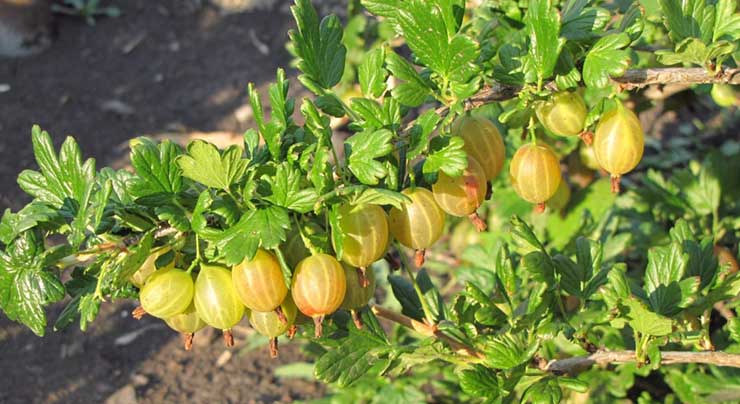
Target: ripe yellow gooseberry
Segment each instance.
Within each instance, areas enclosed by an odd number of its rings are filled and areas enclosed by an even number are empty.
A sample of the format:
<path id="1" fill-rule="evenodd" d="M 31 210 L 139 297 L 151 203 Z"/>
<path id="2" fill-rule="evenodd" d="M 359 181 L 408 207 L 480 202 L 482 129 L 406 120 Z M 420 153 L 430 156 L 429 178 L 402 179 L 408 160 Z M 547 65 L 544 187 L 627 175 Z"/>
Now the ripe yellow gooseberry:
<path id="1" fill-rule="evenodd" d="M 588 112 L 583 98 L 577 92 L 562 91 L 552 95 L 551 99 L 539 103 L 536 108 L 536 115 L 544 127 L 554 134 L 562 136 L 575 136 L 581 134 L 584 128 L 587 114 Z"/>
<path id="2" fill-rule="evenodd" d="M 185 311 L 192 302 L 194 293 L 194 287 L 191 275 L 184 271 L 174 268 L 164 268 L 154 272 L 148 279 L 141 291 L 139 296 L 142 308 L 147 313 L 153 316 L 163 319 L 170 318 Z"/>
<path id="3" fill-rule="evenodd" d="M 232 268 L 231 272 L 233 284 L 239 297 L 246 307 L 252 310 L 267 312 L 275 310 L 282 302 L 288 294 L 279 261 L 272 253 L 259 248 L 251 261 L 247 259 Z"/>
<path id="4" fill-rule="evenodd" d="M 275 310 L 266 312 L 247 310 L 247 316 L 252 327 L 259 333 L 270 338 L 270 354 L 273 358 L 278 356 L 278 348 L 277 337 L 287 332 L 294 325 L 298 311 L 291 297 L 287 296 L 280 306 L 280 312 L 283 313 L 283 317 L 279 316 Z"/>
<path id="5" fill-rule="evenodd" d="M 530 143 L 520 147 L 515 154 L 510 165 L 510 178 L 513 188 L 521 198 L 531 203 L 537 204 L 537 211 L 542 212 L 545 207 L 544 202 L 551 198 L 557 190 L 561 181 L 561 175 L 558 158 L 548 146 L 539 143 L 535 144 Z"/>
<path id="6" fill-rule="evenodd" d="M 357 328 L 360 329 L 364 326 L 357 310 L 367 305 L 370 300 L 374 295 L 375 289 L 375 275 L 372 268 L 368 268 L 363 275 L 358 268 L 354 268 L 344 265 L 346 284 L 346 290 L 345 297 L 341 306 L 342 308 L 350 311 L 354 322 Z M 369 282 L 365 285 L 362 284 L 361 277 L 365 277 Z"/>
<path id="7" fill-rule="evenodd" d="M 424 250 L 434 244 L 443 233 L 445 221 L 445 213 L 436 202 L 433 194 L 428 189 L 418 188 L 407 188 L 401 192 L 412 201 L 403 205 L 402 209 L 392 208 L 389 213 L 389 224 L 391 234 L 403 245 L 416 251 L 416 266 L 422 266 L 424 261 Z"/>
<path id="8" fill-rule="evenodd" d="M 464 150 L 468 156 L 472 156 L 480 164 L 484 171 L 487 180 L 490 181 L 497 177 L 502 169 L 505 159 L 505 148 L 502 137 L 499 132 L 498 128 L 489 120 L 483 117 L 478 117 L 466 115 L 457 119 L 452 129 L 451 134 L 462 137 L 465 143 Z"/>
<path id="9" fill-rule="evenodd" d="M 158 258 L 170 251 L 170 247 L 166 246 L 149 255 L 141 266 L 129 279 L 132 284 L 138 288 L 141 289 L 149 276 L 157 270 L 156 266 L 156 262 Z M 174 259 L 170 264 L 165 267 L 174 267 Z"/>
<path id="10" fill-rule="evenodd" d="M 432 187 L 433 195 L 440 208 L 450 215 L 461 217 L 468 216 L 474 224 L 478 231 L 484 231 L 486 227 L 485 223 L 478 215 L 476 211 L 485 199 L 487 188 L 487 183 L 484 171 L 479 163 L 472 157 L 468 155 L 468 165 L 461 176 L 455 177 L 451 177 L 440 170 L 437 181 Z"/>
<path id="11" fill-rule="evenodd" d="M 346 279 L 343 267 L 334 257 L 326 254 L 316 254 L 306 258 L 299 263 L 295 269 L 292 282 L 291 291 L 293 300 L 300 311 L 314 320 L 316 337 L 320 337 L 322 332 L 322 323 L 325 316 L 334 312 L 340 307 L 344 299 L 346 291 Z"/>
<path id="12" fill-rule="evenodd" d="M 227 346 L 234 346 L 233 338 L 230 329 L 242 319 L 245 307 L 239 298 L 233 283 L 230 271 L 224 267 L 213 265 L 201 265 L 195 284 L 194 304 L 199 317 L 210 326 L 224 331 L 224 338 Z"/>
<path id="13" fill-rule="evenodd" d="M 620 176 L 635 168 L 642 158 L 644 147 L 644 134 L 639 120 L 635 114 L 618 102 L 617 107 L 603 114 L 597 126 L 594 138 L 593 148 L 597 160 L 602 168 L 611 174 L 612 182 L 612 192 L 619 192 Z"/>
<path id="14" fill-rule="evenodd" d="M 206 324 L 197 314 L 194 304 L 192 302 L 184 312 L 169 318 L 165 320 L 167 325 L 174 330 L 180 332 L 183 336 L 185 350 L 190 350 L 192 346 L 193 337 L 196 332 L 204 328 Z"/>
<path id="15" fill-rule="evenodd" d="M 341 229 L 344 234 L 342 245 L 342 261 L 354 267 L 360 268 L 363 275 L 368 266 L 382 257 L 387 250 L 389 229 L 386 212 L 379 206 L 375 205 L 353 206 L 346 203 L 339 208 Z M 360 281 L 364 286 L 368 286 L 368 280 L 362 275 Z"/>

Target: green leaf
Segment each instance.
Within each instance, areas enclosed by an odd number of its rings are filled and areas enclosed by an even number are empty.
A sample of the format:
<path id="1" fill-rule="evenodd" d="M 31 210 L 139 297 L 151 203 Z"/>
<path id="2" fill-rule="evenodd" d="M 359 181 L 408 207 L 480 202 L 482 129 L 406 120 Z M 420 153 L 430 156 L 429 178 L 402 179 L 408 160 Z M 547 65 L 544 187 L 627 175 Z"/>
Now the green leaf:
<path id="1" fill-rule="evenodd" d="M 429 146 L 430 151 L 423 165 L 423 173 L 427 174 L 436 173 L 440 170 L 452 177 L 456 177 L 461 176 L 468 164 L 467 157 L 463 149 L 464 145 L 464 141 L 461 137 L 441 136 L 432 139 Z"/>
<path id="2" fill-rule="evenodd" d="M 435 325 L 446 318 L 444 301 L 438 289 L 434 285 L 426 269 L 420 269 L 416 275 L 416 281 L 421 291 L 423 297 L 430 311 L 429 315 L 433 318 L 426 319 Z"/>
<path id="3" fill-rule="evenodd" d="M 391 90 L 393 98 L 397 99 L 401 104 L 412 107 L 416 107 L 421 105 L 431 93 L 429 85 L 417 72 L 409 62 L 394 52 L 390 51 L 386 56 L 386 62 L 388 70 L 397 78 L 403 81 Z"/>
<path id="4" fill-rule="evenodd" d="M 111 271 L 111 275 L 114 279 L 114 287 L 121 287 L 125 285 L 130 277 L 141 267 L 150 254 L 154 239 L 153 232 L 150 231 L 125 253 L 121 255 L 117 261 L 113 271 Z"/>
<path id="5" fill-rule="evenodd" d="M 654 336 L 662 336 L 670 334 L 672 331 L 673 322 L 670 318 L 662 316 L 649 310 L 645 304 L 633 296 L 622 301 L 628 309 L 626 316 L 631 327 L 636 331 L 642 334 Z"/>
<path id="6" fill-rule="evenodd" d="M 368 52 L 365 56 L 362 62 L 358 67 L 358 78 L 363 95 L 367 97 L 378 97 L 386 90 L 386 84 L 387 72 L 383 67 L 385 56 L 385 48 L 380 47 Z"/>
<path id="7" fill-rule="evenodd" d="M 36 236 L 33 231 L 27 231 L 14 240 L 12 244 L 8 245 L 6 251 L 0 251 L 0 308 L 10 320 L 21 322 L 30 328 L 36 335 L 44 336 L 47 322 L 43 307 L 64 298 L 64 287 L 55 274 L 46 270 L 43 266 L 44 260 L 43 240 Z"/>
<path id="8" fill-rule="evenodd" d="M 380 188 L 368 188 L 351 200 L 351 204 L 357 206 L 370 204 L 375 205 L 390 205 L 402 210 L 404 203 L 411 203 L 411 200 L 405 195 L 399 192 Z"/>
<path id="9" fill-rule="evenodd" d="M 345 141 L 345 148 L 348 159 L 348 166 L 350 170 L 361 183 L 368 185 L 377 185 L 380 180 L 386 175 L 386 171 L 382 163 L 376 160 L 389 154 L 393 151 L 393 146 L 391 142 L 394 133 L 386 129 L 382 129 L 374 131 L 364 131 L 354 135 Z"/>
<path id="10" fill-rule="evenodd" d="M 512 238 L 515 244 L 519 247 L 519 251 L 521 255 L 534 251 L 539 251 L 543 252 L 545 251 L 544 247 L 527 223 L 517 216 L 513 216 L 511 220 L 512 229 L 511 232 Z"/>
<path id="11" fill-rule="evenodd" d="M 722 39 L 730 41 L 736 41 L 740 36 L 740 13 L 736 12 L 737 6 L 737 0 L 719 0 L 716 4 L 716 15 L 712 41 L 716 42 Z"/>
<path id="12" fill-rule="evenodd" d="M 300 172 L 292 167 L 289 162 L 282 162 L 277 168 L 274 176 L 265 178 L 266 183 L 269 184 L 271 194 L 264 198 L 277 206 L 281 206 L 301 213 L 306 213 L 312 210 L 318 198 L 318 194 L 314 188 L 306 187 L 301 182 Z"/>
<path id="13" fill-rule="evenodd" d="M 589 51 L 586 56 L 583 69 L 583 77 L 587 86 L 592 87 L 604 87 L 608 85 L 610 81 L 610 77 L 618 77 L 624 74 L 630 62 L 629 50 L 623 49 L 629 45 L 631 41 L 629 35 L 624 33 L 606 35 L 598 40 Z"/>
<path id="14" fill-rule="evenodd" d="M 471 368 L 465 369 L 459 373 L 459 380 L 460 386 L 465 393 L 473 397 L 477 397 L 489 399 L 496 399 L 502 392 L 502 383 L 494 370 L 480 365 L 472 365 Z"/>
<path id="15" fill-rule="evenodd" d="M 541 379 L 529 387 L 524 393 L 521 402 L 543 404 L 559 404 L 562 400 L 562 391 L 556 378 L 552 377 L 546 377 Z"/>
<path id="16" fill-rule="evenodd" d="M 290 221 L 287 211 L 283 208 L 274 206 L 249 211 L 242 216 L 238 223 L 214 237 L 208 237 L 217 242 L 227 265 L 236 265 L 244 260 L 253 258 L 258 248 L 269 249 L 277 248 L 286 238 L 286 231 L 290 226 Z"/>
<path id="17" fill-rule="evenodd" d="M 317 107 L 327 114 L 336 117 L 343 117 L 346 113 L 340 99 L 336 97 L 333 93 L 329 93 L 320 96 L 315 99 L 315 103 Z"/>
<path id="18" fill-rule="evenodd" d="M 393 294 L 401 305 L 403 314 L 407 316 L 420 321 L 424 319 L 424 314 L 421 303 L 415 291 L 411 281 L 401 276 L 395 275 L 389 275 L 388 280 L 391 286 Z"/>
<path id="19" fill-rule="evenodd" d="M 365 375 L 379 375 L 386 366 L 389 360 L 387 356 L 392 350 L 385 336 L 374 315 L 368 310 L 363 310 L 362 315 L 363 323 L 370 325 L 360 330 L 350 326 L 349 335 L 338 347 L 327 350 L 317 361 L 315 367 L 315 375 L 317 379 L 327 383 L 335 383 L 340 387 L 347 387 Z"/>
<path id="20" fill-rule="evenodd" d="M 341 260 L 343 256 L 344 232 L 341 226 L 341 219 L 342 217 L 339 208 L 340 205 L 334 204 L 328 211 L 328 218 L 331 231 L 331 241 L 334 248 L 335 255 L 338 260 Z"/>
<path id="21" fill-rule="evenodd" d="M 708 44 L 712 42 L 714 26 L 716 17 L 713 2 L 711 6 L 706 0 L 685 0 L 681 1 L 669 0 L 660 0 L 661 9 L 665 19 L 665 24 L 669 31 L 669 35 L 674 43 L 678 43 L 687 38 L 696 38 L 701 40 L 704 44 Z"/>
<path id="22" fill-rule="evenodd" d="M 478 346 L 485 354 L 484 361 L 486 365 L 496 369 L 510 369 L 520 365 L 528 360 L 529 356 L 527 352 L 524 348 L 525 343 L 518 337 L 513 336 L 509 334 L 503 334 L 498 336 L 485 338 Z"/>
<path id="23" fill-rule="evenodd" d="M 437 127 L 442 118 L 433 110 L 428 110 L 421 114 L 416 120 L 413 127 L 411 128 L 408 136 L 410 140 L 406 153 L 406 160 L 413 160 L 425 151 L 429 143 L 429 137 Z"/>
<path id="24" fill-rule="evenodd" d="M 242 149 L 237 146 L 231 146 L 221 154 L 215 145 L 202 140 L 195 140 L 188 145 L 187 154 L 178 157 L 177 162 L 182 170 L 183 175 L 209 187 L 228 191 L 232 185 L 241 180 L 247 169 L 248 161 L 242 158 Z"/>
<path id="25" fill-rule="evenodd" d="M 59 219 L 59 213 L 54 209 L 43 203 L 37 202 L 32 202 L 16 213 L 12 213 L 10 209 L 6 209 L 0 221 L 0 242 L 6 245 L 10 244 L 19 235 L 24 232 L 35 227 L 41 223 L 56 221 Z"/>
<path id="26" fill-rule="evenodd" d="M 167 140 L 157 144 L 149 138 L 140 137 L 131 141 L 131 159 L 132 165 L 136 171 L 136 176 L 132 178 L 131 191 L 135 198 L 159 194 L 176 194 L 182 190 L 182 179 L 181 172 L 176 162 L 176 157 L 183 154 L 179 146 Z"/>
<path id="27" fill-rule="evenodd" d="M 297 31 L 292 30 L 289 34 L 298 59 L 297 67 L 304 73 L 301 78 L 302 83 L 307 84 L 308 89 L 320 95 L 322 89 L 329 89 L 338 84 L 344 73 L 345 61 L 347 49 L 342 43 L 343 31 L 339 18 L 333 15 L 323 18 L 320 23 L 318 16 L 310 0 L 296 0 L 295 5 L 291 8 L 297 27 Z"/>
<path id="28" fill-rule="evenodd" d="M 552 75 L 561 50 L 565 42 L 564 39 L 559 38 L 560 28 L 560 15 L 557 10 L 553 6 L 551 0 L 530 0 L 525 19 L 528 34 L 530 39 L 529 48 L 529 54 L 534 62 L 538 77 L 538 82 L 541 83 Z"/>
<path id="29" fill-rule="evenodd" d="M 586 7 L 589 1 L 579 0 L 573 0 L 567 2 L 563 7 L 561 35 L 568 40 L 577 41 L 588 40 L 596 36 L 605 28 L 611 17 L 611 13 L 606 9 L 599 7 Z"/>

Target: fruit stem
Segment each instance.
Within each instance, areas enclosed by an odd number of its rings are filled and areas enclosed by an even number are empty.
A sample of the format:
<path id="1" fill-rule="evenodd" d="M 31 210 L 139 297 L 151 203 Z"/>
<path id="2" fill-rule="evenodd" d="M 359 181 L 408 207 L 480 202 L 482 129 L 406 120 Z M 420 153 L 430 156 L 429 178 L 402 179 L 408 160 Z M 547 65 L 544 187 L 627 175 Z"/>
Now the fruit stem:
<path id="1" fill-rule="evenodd" d="M 469 218 L 475 227 L 478 232 L 482 232 L 486 230 L 487 226 L 484 220 L 479 216 L 477 212 L 473 212 L 473 213 L 469 215 Z"/>
<path id="2" fill-rule="evenodd" d="M 277 358 L 278 356 L 278 341 L 277 337 L 274 337 L 270 339 L 269 347 L 270 355 L 271 358 Z"/>
<path id="3" fill-rule="evenodd" d="M 137 306 L 132 312 L 132 317 L 137 320 L 141 320 L 147 313 L 143 307 L 141 306 Z"/>
<path id="4" fill-rule="evenodd" d="M 395 245 L 401 259 L 401 266 L 409 277 L 416 293 L 420 301 L 426 319 L 431 325 L 434 321 L 434 317 L 421 289 L 409 265 L 408 258 L 397 241 L 396 240 Z M 420 251 L 423 265 L 424 250 L 417 250 L 416 254 L 417 258 Z"/>
<path id="5" fill-rule="evenodd" d="M 539 214 L 544 213 L 546 209 L 546 205 L 543 201 L 543 203 L 540 203 L 536 204 L 535 208 L 535 212 Z"/>
<path id="6" fill-rule="evenodd" d="M 233 347 L 235 344 L 233 335 L 230 329 L 226 329 L 228 330 L 223 330 L 223 338 L 226 346 L 229 347 Z"/>
<path id="7" fill-rule="evenodd" d="M 288 320 L 285 314 L 280 306 L 279 306 L 274 310 L 277 315 L 279 320 L 284 324 L 288 324 Z"/>
<path id="8" fill-rule="evenodd" d="M 322 335 L 323 325 L 324 315 L 320 315 L 320 316 L 313 317 L 313 320 L 315 328 L 315 337 L 319 339 Z"/>
<path id="9" fill-rule="evenodd" d="M 353 309 L 351 310 L 350 310 L 353 321 L 357 329 L 360 330 L 363 328 L 363 323 L 360 315 L 358 311 Z"/>
<path id="10" fill-rule="evenodd" d="M 579 138 L 588 146 L 590 146 L 593 142 L 593 132 L 586 130 L 583 131 L 583 132 L 579 134 Z"/>
<path id="11" fill-rule="evenodd" d="M 415 249 L 414 261 L 416 268 L 420 268 L 424 265 L 425 261 L 425 253 L 426 253 L 425 249 L 417 249 L 416 251 Z"/>
<path id="12" fill-rule="evenodd" d="M 292 340 L 295 336 L 298 330 L 297 326 L 294 324 L 295 325 L 291 325 L 288 330 L 287 333 L 288 338 Z"/>
<path id="13" fill-rule="evenodd" d="M 620 192 L 620 188 L 621 176 L 619 175 L 612 174 L 611 177 L 611 192 L 614 193 L 618 193 Z"/>
<path id="14" fill-rule="evenodd" d="M 190 351 L 192 349 L 193 345 L 194 334 L 192 333 L 183 333 L 182 335 L 184 343 L 184 348 L 186 351 Z"/>
<path id="15" fill-rule="evenodd" d="M 191 263 L 186 272 L 191 275 L 193 269 L 199 264 L 201 260 L 200 245 L 199 235 L 196 234 L 195 237 L 196 255 L 195 259 Z"/>
<path id="16" fill-rule="evenodd" d="M 361 287 L 364 288 L 368 287 L 370 283 L 369 280 L 366 275 L 366 267 L 358 267 L 360 268 L 356 268 L 358 279 Z"/>

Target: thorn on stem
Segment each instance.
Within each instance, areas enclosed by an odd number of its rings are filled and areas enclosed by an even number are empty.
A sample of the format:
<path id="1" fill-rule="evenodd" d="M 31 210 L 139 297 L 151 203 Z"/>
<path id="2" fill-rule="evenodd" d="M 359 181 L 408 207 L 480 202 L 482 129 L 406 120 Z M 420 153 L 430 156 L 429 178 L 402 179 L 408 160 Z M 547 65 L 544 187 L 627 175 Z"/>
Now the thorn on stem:
<path id="1" fill-rule="evenodd" d="M 313 320 L 315 328 L 315 337 L 319 339 L 322 335 L 322 334 L 324 315 L 320 315 L 320 316 L 313 317 Z"/>
<path id="2" fill-rule="evenodd" d="M 232 347 L 235 345 L 234 342 L 234 338 L 232 333 L 230 329 L 228 329 L 223 331 L 223 336 L 226 347 Z"/>
<path id="3" fill-rule="evenodd" d="M 281 307 L 282 306 L 279 306 L 274 310 L 279 319 L 283 324 L 287 324 L 288 322 L 288 320 L 286 316 Z"/>
<path id="4" fill-rule="evenodd" d="M 364 288 L 368 287 L 370 284 L 370 282 L 366 274 L 366 267 L 359 267 L 361 268 L 356 268 L 358 279 L 361 287 Z"/>
<path id="5" fill-rule="evenodd" d="M 190 351 L 192 349 L 193 345 L 194 334 L 192 333 L 182 333 L 184 348 L 186 351 Z"/>
<path id="6" fill-rule="evenodd" d="M 487 226 L 484 220 L 479 216 L 477 212 L 473 212 L 473 213 L 469 215 L 469 218 L 475 227 L 478 232 L 482 232 L 486 230 Z"/>
<path id="7" fill-rule="evenodd" d="M 415 251 L 414 262 L 417 268 L 421 268 L 424 265 L 425 261 L 425 249 L 419 249 Z"/>
<path id="8" fill-rule="evenodd" d="M 621 176 L 612 174 L 611 177 L 611 192 L 614 193 L 619 193 L 620 191 Z"/>
<path id="9" fill-rule="evenodd" d="M 277 337 L 274 337 L 270 339 L 269 349 L 271 358 L 277 358 L 278 356 L 278 341 Z"/>
<path id="10" fill-rule="evenodd" d="M 493 194 L 493 186 L 491 182 L 489 182 L 491 181 L 487 182 L 487 187 L 485 199 L 487 201 L 491 199 Z"/>
<path id="11" fill-rule="evenodd" d="M 355 311 L 354 309 L 350 311 L 354 323 L 357 329 L 360 330 L 362 329 L 364 325 L 361 318 L 360 314 L 356 309 Z"/>
<path id="12" fill-rule="evenodd" d="M 147 313 L 143 307 L 141 306 L 137 306 L 132 312 L 132 317 L 137 320 L 142 320 L 140 319 L 144 317 L 143 316 L 147 314 Z"/>

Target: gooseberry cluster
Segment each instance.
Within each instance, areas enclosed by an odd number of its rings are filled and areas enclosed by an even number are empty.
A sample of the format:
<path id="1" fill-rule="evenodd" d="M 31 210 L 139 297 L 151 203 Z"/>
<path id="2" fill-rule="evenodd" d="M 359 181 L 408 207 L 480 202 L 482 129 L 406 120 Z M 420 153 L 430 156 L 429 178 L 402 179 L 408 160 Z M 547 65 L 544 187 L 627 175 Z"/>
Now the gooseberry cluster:
<path id="1" fill-rule="evenodd" d="M 558 136 L 579 136 L 585 142 L 585 148 L 582 154 L 593 155 L 597 167 L 611 174 L 612 192 L 619 192 L 620 177 L 635 168 L 642 158 L 644 147 L 644 133 L 639 120 L 633 112 L 617 101 L 616 107 L 602 114 L 593 134 L 586 130 L 587 108 L 583 98 L 577 92 L 563 91 L 554 94 L 549 100 L 537 102 L 535 110 L 538 120 L 549 132 Z M 561 197 L 569 191 L 563 186 L 558 156 L 545 142 L 534 140 L 532 143 L 521 146 L 516 152 L 510 164 L 510 180 L 514 189 L 521 198 L 537 205 L 537 210 L 541 212 L 545 209 L 545 203 L 552 199 L 559 192 Z"/>

